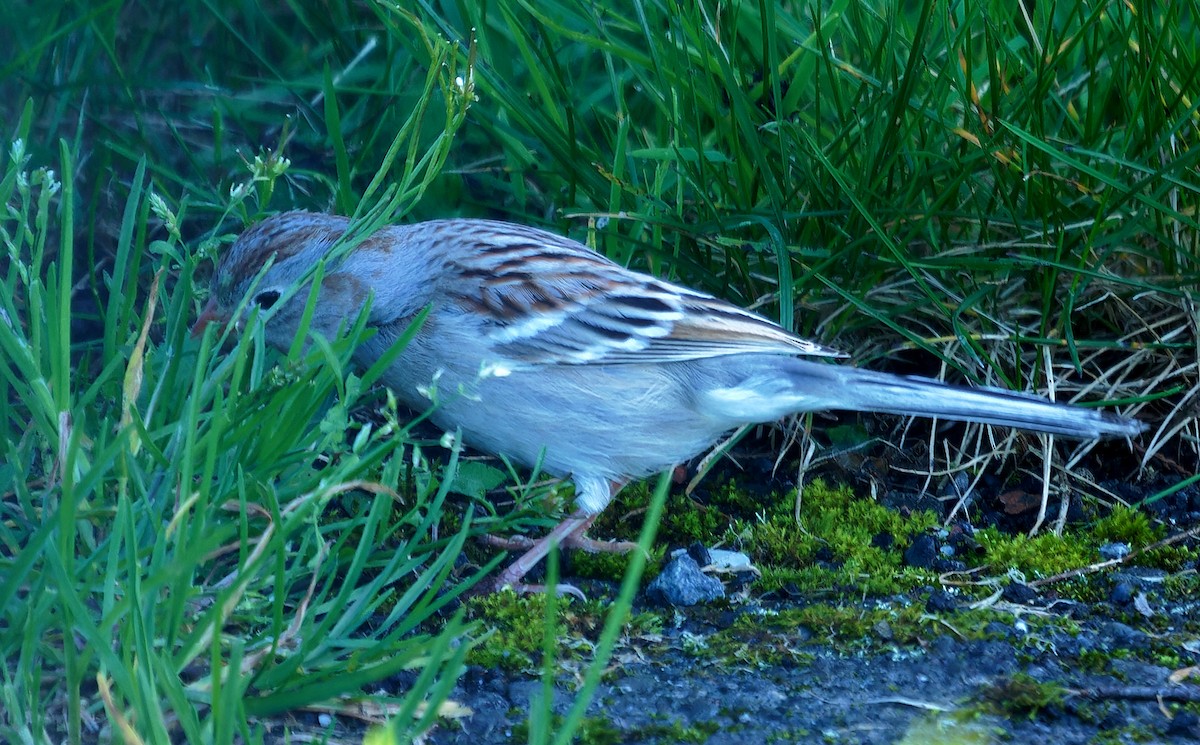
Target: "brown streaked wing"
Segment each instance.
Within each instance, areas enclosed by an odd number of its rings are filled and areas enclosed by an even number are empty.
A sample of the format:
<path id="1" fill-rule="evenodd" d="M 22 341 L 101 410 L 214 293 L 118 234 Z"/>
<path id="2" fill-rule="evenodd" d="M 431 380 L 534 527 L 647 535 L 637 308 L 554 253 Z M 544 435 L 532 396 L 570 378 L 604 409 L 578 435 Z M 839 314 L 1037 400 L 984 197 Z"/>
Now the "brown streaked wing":
<path id="1" fill-rule="evenodd" d="M 793 355 L 843 356 L 839 352 L 790 334 L 774 323 L 714 297 L 623 268 L 575 241 L 534 229 L 497 223 L 482 223 L 483 228 L 468 238 L 464 258 L 451 262 L 462 280 L 453 291 L 458 302 L 488 319 L 489 335 L 509 360 L 530 364 L 653 364 L 752 352 Z"/>

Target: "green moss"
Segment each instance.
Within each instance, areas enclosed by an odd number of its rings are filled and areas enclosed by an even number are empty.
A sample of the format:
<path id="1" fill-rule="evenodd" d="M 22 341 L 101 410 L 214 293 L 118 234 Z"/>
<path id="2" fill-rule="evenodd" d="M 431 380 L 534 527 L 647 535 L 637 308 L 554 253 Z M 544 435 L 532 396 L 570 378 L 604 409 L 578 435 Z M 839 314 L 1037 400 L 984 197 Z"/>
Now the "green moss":
<path id="1" fill-rule="evenodd" d="M 465 604 L 469 618 L 480 621 L 487 635 L 469 655 L 468 662 L 487 667 L 499 667 L 510 670 L 522 670 L 539 668 L 543 656 L 547 619 L 546 595 L 540 594 L 521 595 L 507 590 L 468 599 Z M 559 598 L 557 608 L 554 657 L 559 660 L 575 657 L 573 641 L 582 636 L 591 638 L 597 635 L 607 613 L 607 606 L 599 600 L 581 601 L 569 598 Z M 655 620 L 647 614 L 640 614 L 628 620 L 629 628 L 644 633 L 655 625 Z"/>
<path id="2" fill-rule="evenodd" d="M 1165 578 L 1161 586 L 1160 591 L 1165 598 L 1175 601 L 1182 601 L 1200 596 L 1200 574 L 1192 572 L 1174 574 Z"/>
<path id="3" fill-rule="evenodd" d="M 809 742 L 813 734 L 809 729 L 798 728 L 781 732 L 772 733 L 768 735 L 767 742 L 771 745 L 783 744 L 785 743 L 789 745 L 799 742 Z"/>
<path id="4" fill-rule="evenodd" d="M 497 667 L 509 670 L 542 671 L 547 618 L 546 596 L 542 594 L 522 595 L 507 590 L 470 598 L 464 603 L 469 618 L 481 622 L 485 635 L 468 656 L 468 663 L 488 667 Z M 583 601 L 572 598 L 560 598 L 556 607 L 554 647 L 551 651 L 555 660 L 569 660 L 579 657 L 579 650 L 591 649 L 591 643 L 578 644 L 581 639 L 594 641 L 599 635 L 610 609 L 608 602 L 600 597 Z M 659 613 L 642 612 L 628 616 L 623 631 L 628 638 L 656 637 L 662 632 L 663 620 Z"/>
<path id="5" fill-rule="evenodd" d="M 1041 682 L 1026 673 L 1018 672 L 1009 677 L 998 680 L 983 691 L 985 704 L 993 713 L 1011 717 L 1024 716 L 1031 720 L 1035 719 L 1041 711 L 1049 707 L 1060 707 L 1066 696 L 1066 688 L 1059 683 Z"/>
<path id="6" fill-rule="evenodd" d="M 816 604 L 774 612 L 746 613 L 738 617 L 726 628 L 711 634 L 686 636 L 682 644 L 684 651 L 698 658 L 714 660 L 723 665 L 761 667 L 784 664 L 807 665 L 814 656 L 807 650 L 832 648 L 843 654 L 877 653 L 900 649 L 918 649 L 941 635 L 952 634 L 959 640 L 987 639 L 996 636 L 989 626 L 995 621 L 1011 625 L 1012 614 L 987 608 L 960 610 L 943 619 L 925 612 L 923 602 L 898 601 L 894 603 L 841 605 L 828 603 Z M 1078 632 L 1075 622 L 1065 618 L 1032 616 L 1024 619 L 1029 631 L 1018 642 L 1033 660 L 1046 652 L 1047 640 L 1055 634 Z"/>
<path id="7" fill-rule="evenodd" d="M 578 745 L 620 745 L 627 742 L 627 733 L 613 726 L 610 720 L 604 717 L 586 717 L 581 723 L 572 742 Z M 511 742 L 529 742 L 529 726 L 527 721 L 514 726 L 511 737 Z M 551 733 L 561 728 L 564 720 L 561 715 L 553 715 L 551 726 Z"/>
<path id="8" fill-rule="evenodd" d="M 801 592 L 852 587 L 855 594 L 887 595 L 912 589 L 930 581 L 930 573 L 904 567 L 902 550 L 918 535 L 938 525 L 934 513 L 923 511 L 904 516 L 873 501 L 857 497 L 849 487 L 830 488 L 819 480 L 805 487 L 798 524 L 793 513 L 793 497 L 781 500 L 751 528 L 745 545 L 764 574 L 760 587 L 769 590 L 792 586 Z"/>
<path id="9" fill-rule="evenodd" d="M 1138 564 L 1159 568 L 1172 573 L 1183 571 L 1200 559 L 1200 547 L 1178 544 L 1158 548 L 1145 552 L 1138 557 Z"/>
<path id="10" fill-rule="evenodd" d="M 756 496 L 739 487 L 736 482 L 706 484 L 704 501 L 678 493 L 671 495 L 658 531 L 658 543 L 673 546 L 684 546 L 699 541 L 711 546 L 718 542 L 735 540 L 746 520 L 753 519 L 773 497 Z M 637 483 L 621 492 L 616 504 L 604 512 L 593 527 L 597 535 L 611 535 L 631 541 L 642 527 L 642 516 L 650 498 L 649 484 Z"/>
<path id="11" fill-rule="evenodd" d="M 857 651 L 884 644 L 906 644 L 918 638 L 924 612 L 912 606 L 889 609 L 869 609 L 832 605 L 811 605 L 769 614 L 743 614 L 728 628 L 705 637 L 703 650 L 733 662 L 775 665 L 788 658 L 795 662 L 807 662 L 810 657 L 802 648 L 811 640 L 815 644 L 828 643 L 843 651 Z"/>
<path id="12" fill-rule="evenodd" d="M 1090 566 L 1102 560 L 1098 549 L 1105 544 L 1115 542 L 1126 543 L 1136 549 L 1144 548 L 1165 537 L 1165 528 L 1153 522 L 1147 514 L 1130 507 L 1118 506 L 1090 526 L 1073 528 L 1061 536 L 1045 533 L 1032 537 L 1022 534 L 1010 535 L 992 528 L 979 531 L 975 537 L 985 550 L 984 561 L 999 570 L 1017 570 L 1030 579 L 1050 576 Z M 1053 589 L 1061 596 L 1088 602 L 1102 600 L 1107 596 L 1108 584 L 1104 574 L 1082 575 L 1056 584 Z M 1175 571 L 1197 558 L 1197 549 L 1178 546 L 1166 546 L 1141 554 L 1137 560 L 1137 565 Z M 1165 586 L 1164 591 L 1179 591 L 1181 597 L 1197 590 L 1200 582 L 1191 576 L 1183 576 Z"/>
<path id="13" fill-rule="evenodd" d="M 857 645 L 867 643 L 871 637 L 883 638 L 888 635 L 904 640 L 911 639 L 909 621 L 915 617 L 910 611 L 912 606 L 890 610 L 828 605 L 812 605 L 786 611 L 772 618 L 764 619 L 768 627 L 780 629 L 795 628 L 805 630 L 815 638 L 836 644 L 842 642 Z M 877 632 L 884 630 L 880 624 L 887 624 L 889 631 L 881 637 Z"/>
<path id="14" fill-rule="evenodd" d="M 654 723 L 622 730 L 616 727 L 606 717 L 589 717 L 584 719 L 573 741 L 578 745 L 616 745 L 632 741 L 667 742 L 684 744 L 705 742 L 722 729 L 714 722 L 703 722 L 687 725 L 680 722 Z M 523 723 L 514 726 L 511 741 L 516 742 L 526 742 L 529 738 L 529 724 Z M 564 718 L 556 714 L 552 721 L 552 731 L 560 728 Z"/>
<path id="15" fill-rule="evenodd" d="M 934 711 L 912 718 L 903 737 L 896 745 L 986 745 L 996 742 L 1006 732 L 1003 728 L 978 716 L 977 712 L 969 710 L 958 710 L 954 711 Z"/>
<path id="16" fill-rule="evenodd" d="M 662 528 L 662 537 L 668 541 L 680 545 L 686 545 L 699 541 L 709 544 L 715 537 L 722 536 L 731 523 L 718 509 L 693 503 L 684 505 L 685 509 L 676 510 L 664 518 Z"/>
<path id="17" fill-rule="evenodd" d="M 1147 513 L 1128 506 L 1119 505 L 1103 518 L 1098 521 L 1090 532 L 1097 545 L 1110 542 L 1120 542 L 1128 544 L 1135 549 L 1143 549 L 1166 537 L 1168 530 L 1163 524 L 1154 522 Z M 1178 572 L 1190 561 L 1197 559 L 1200 551 L 1183 545 L 1170 545 L 1147 551 L 1138 557 L 1137 563 L 1143 566 L 1152 566 L 1171 572 Z"/>
<path id="18" fill-rule="evenodd" d="M 1029 579 L 1054 575 L 1073 569 L 1077 569 L 1095 563 L 1098 559 L 1094 541 L 1080 540 L 1044 533 L 1031 537 L 1025 534 L 1008 535 L 992 527 L 977 532 L 976 539 L 985 548 L 986 562 L 1001 572 L 1011 569 L 1025 574 Z"/>
<path id="19" fill-rule="evenodd" d="M 707 636 L 684 636 L 683 651 L 697 658 L 716 660 L 723 666 L 758 668 L 773 667 L 788 664 L 795 666 L 808 665 L 813 659 L 813 655 L 799 648 L 805 638 L 799 633 L 791 633 L 751 627 L 723 630 Z"/>
<path id="20" fill-rule="evenodd" d="M 908 594 L 935 581 L 932 571 L 906 567 L 902 553 L 917 536 L 940 527 L 939 517 L 929 510 L 904 514 L 857 495 L 849 487 L 831 487 L 818 479 L 805 487 L 798 522 L 795 515 L 795 494 L 766 494 L 741 487 L 735 480 L 706 485 L 702 501 L 679 494 L 672 496 L 647 568 L 646 582 L 661 568 L 668 548 L 700 542 L 708 546 L 720 545 L 746 551 L 761 573 L 752 590 L 756 596 L 780 590 L 798 596 L 885 597 Z M 991 527 L 975 534 L 981 551 L 956 556 L 958 560 L 989 568 L 980 578 L 999 577 L 1012 570 L 1031 580 L 1090 566 L 1100 560 L 1098 548 L 1107 542 L 1121 541 L 1140 548 L 1160 539 L 1164 530 L 1138 510 L 1120 506 L 1087 527 L 1076 527 L 1063 536 L 1046 533 L 1033 537 L 1007 534 Z M 603 514 L 592 531 L 592 537 L 631 540 L 639 533 L 649 493 L 646 484 L 634 484 Z M 565 570 L 575 576 L 619 582 L 628 564 L 627 554 L 571 552 Z M 1106 575 L 1098 572 L 1056 582 L 1052 588 L 1059 596 L 1089 603 L 1105 599 L 1111 589 Z M 1196 555 L 1196 550 L 1168 547 L 1139 556 L 1139 564 L 1178 567 Z M 1200 578 L 1182 573 L 1165 584 L 1162 592 L 1180 598 L 1200 593 Z M 992 591 L 990 587 L 962 588 L 964 598 L 982 598 Z"/>
<path id="21" fill-rule="evenodd" d="M 714 722 L 696 722 L 685 726 L 682 722 L 656 723 L 634 728 L 625 733 L 627 738 L 621 742 L 638 741 L 645 741 L 686 744 L 693 743 L 705 743 L 722 728 Z"/>
<path id="22" fill-rule="evenodd" d="M 1113 674 L 1111 662 L 1114 657 L 1113 654 L 1094 649 L 1081 651 L 1077 658 L 1077 666 L 1081 671 L 1094 674 Z"/>
<path id="23" fill-rule="evenodd" d="M 546 599 L 544 595 L 518 595 L 508 590 L 467 600 L 468 617 L 481 621 L 487 633 L 470 653 L 467 661 L 485 667 L 499 667 L 510 671 L 534 668 L 542 655 L 546 624 Z"/>
<path id="24" fill-rule="evenodd" d="M 868 499 L 858 498 L 849 487 L 831 488 L 818 479 L 805 487 L 799 522 L 795 518 L 795 493 L 779 494 L 754 493 L 731 481 L 708 486 L 703 502 L 679 494 L 672 496 L 660 527 L 646 579 L 651 579 L 669 548 L 700 542 L 707 546 L 721 545 L 746 551 L 765 576 L 755 585 L 762 593 L 791 586 L 802 592 L 844 587 L 854 594 L 890 594 L 912 589 L 931 580 L 928 572 L 904 568 L 902 550 L 915 536 L 937 525 L 937 517 L 929 511 L 904 516 Z M 617 505 L 603 513 L 592 530 L 592 535 L 630 540 L 641 530 L 641 513 L 650 496 L 644 484 L 638 484 L 623 492 Z M 576 575 L 613 581 L 621 579 L 628 561 L 625 555 L 575 552 L 571 556 L 571 572 Z"/>
<path id="25" fill-rule="evenodd" d="M 1118 505 L 1109 514 L 1097 521 L 1090 531 L 1096 543 L 1123 542 L 1135 547 L 1145 546 L 1161 539 L 1166 534 L 1163 526 L 1154 524 L 1145 512 L 1123 505 Z"/>
<path id="26" fill-rule="evenodd" d="M 1160 742 L 1160 734 L 1148 730 L 1145 726 L 1132 725 L 1119 729 L 1105 730 L 1098 733 L 1089 741 L 1089 745 L 1128 745 L 1132 743 L 1141 743 Z"/>

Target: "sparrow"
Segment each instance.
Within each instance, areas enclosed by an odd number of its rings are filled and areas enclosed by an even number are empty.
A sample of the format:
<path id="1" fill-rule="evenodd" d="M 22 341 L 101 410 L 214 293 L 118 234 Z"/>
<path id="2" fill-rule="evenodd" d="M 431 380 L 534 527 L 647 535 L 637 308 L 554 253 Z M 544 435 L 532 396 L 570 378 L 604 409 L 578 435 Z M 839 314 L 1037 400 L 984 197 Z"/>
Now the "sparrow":
<path id="1" fill-rule="evenodd" d="M 1086 439 L 1135 436 L 1146 428 L 1142 422 L 1104 411 L 1054 403 L 1041 397 L 999 389 L 954 386 L 932 379 L 873 371 L 831 361 L 843 354 L 791 333 L 772 321 L 713 296 L 624 267 L 576 241 L 544 230 L 492 220 L 448 219 L 382 227 L 347 250 L 332 251 L 351 225 L 347 217 L 298 211 L 276 215 L 247 229 L 218 263 L 209 300 L 194 328 L 199 332 L 210 322 L 242 324 L 256 313 L 269 344 L 287 350 L 300 328 L 316 263 L 327 259 L 308 330 L 332 338 L 355 322 L 365 307 L 372 334 L 355 349 L 354 361 L 366 368 L 386 353 L 424 309 L 429 311 L 418 331 L 381 378 L 399 400 L 417 411 L 432 408 L 431 419 L 472 447 L 574 482 L 576 510 L 503 570 L 494 585 L 523 588 L 522 579 L 556 544 L 596 547 L 584 533 L 624 484 L 665 470 L 705 452 L 729 430 L 802 412 L 845 410 L 978 422 Z"/>

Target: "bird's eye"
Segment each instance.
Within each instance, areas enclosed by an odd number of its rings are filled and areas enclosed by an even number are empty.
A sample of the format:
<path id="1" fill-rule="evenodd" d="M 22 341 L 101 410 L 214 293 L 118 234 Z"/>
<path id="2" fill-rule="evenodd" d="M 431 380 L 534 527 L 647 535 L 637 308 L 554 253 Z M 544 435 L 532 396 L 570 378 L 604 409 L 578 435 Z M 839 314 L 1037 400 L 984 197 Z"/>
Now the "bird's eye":
<path id="1" fill-rule="evenodd" d="M 258 305 L 261 309 L 266 310 L 271 308 L 278 300 L 280 296 L 280 292 L 273 290 L 266 290 L 255 295 L 253 302 Z"/>

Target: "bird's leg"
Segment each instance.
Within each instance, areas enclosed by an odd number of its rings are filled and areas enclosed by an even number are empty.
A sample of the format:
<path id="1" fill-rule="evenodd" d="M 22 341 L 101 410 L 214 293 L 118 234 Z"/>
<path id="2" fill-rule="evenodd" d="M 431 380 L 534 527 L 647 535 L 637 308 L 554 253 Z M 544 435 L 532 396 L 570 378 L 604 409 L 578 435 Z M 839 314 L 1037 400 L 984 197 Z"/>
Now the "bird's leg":
<path id="1" fill-rule="evenodd" d="M 559 545 L 563 548 L 581 549 L 590 553 L 627 553 L 637 547 L 636 542 L 622 541 L 601 541 L 590 538 L 586 533 L 600 513 L 596 511 L 585 523 L 574 523 L 575 529 L 561 537 Z M 531 551 L 538 541 L 522 535 L 507 538 L 487 534 L 480 537 L 480 541 L 492 547 L 510 551 Z M 623 486 L 625 482 L 612 482 L 608 484 L 610 501 Z M 572 515 L 568 520 L 585 514 L 582 509 Z M 554 529 L 561 529 L 566 520 Z"/>
<path id="2" fill-rule="evenodd" d="M 563 548 L 579 549 L 592 553 L 606 552 L 611 553 L 626 553 L 637 547 L 636 542 L 622 541 L 608 541 L 592 539 L 585 534 L 594 521 L 594 517 L 585 525 L 580 526 L 570 534 L 562 537 L 559 544 Z M 540 541 L 521 534 L 508 538 L 488 534 L 479 536 L 478 540 L 488 546 L 508 551 L 528 551 Z"/>
<path id="3" fill-rule="evenodd" d="M 527 550 L 504 569 L 491 584 L 491 589 L 498 590 L 508 587 L 519 593 L 539 592 L 544 590 L 544 586 L 528 585 L 521 582 L 525 575 L 552 550 L 556 544 L 561 545 L 568 536 L 585 531 L 595 520 L 598 514 L 589 514 L 581 509 L 566 518 L 547 534 L 538 540 L 529 542 Z M 570 585 L 559 585 L 559 592 L 563 594 L 572 594 L 584 599 L 582 592 Z"/>
<path id="4" fill-rule="evenodd" d="M 551 551 L 553 546 L 577 548 L 591 552 L 612 552 L 623 553 L 637 548 L 637 543 L 625 541 L 598 541 L 585 536 L 587 531 L 595 521 L 603 508 L 620 489 L 624 483 L 612 483 L 605 486 L 608 490 L 607 498 L 595 509 L 579 508 L 540 539 L 534 540 L 524 537 L 504 539 L 489 535 L 482 537 L 487 544 L 509 550 L 524 550 L 522 554 L 501 572 L 494 582 L 489 584 L 492 590 L 510 587 L 518 592 L 541 592 L 545 587 L 525 584 L 521 581 L 528 572 Z M 570 585 L 559 585 L 559 594 L 571 594 L 584 598 L 582 592 Z"/>
<path id="5" fill-rule="evenodd" d="M 592 539 L 585 534 L 599 514 L 596 514 L 570 534 L 564 536 L 560 545 L 564 547 L 579 549 L 592 553 L 604 552 L 609 553 L 627 553 L 637 548 L 638 543 L 627 541 L 604 541 Z"/>
<path id="6" fill-rule="evenodd" d="M 637 548 L 637 542 L 621 541 L 599 541 L 588 537 L 586 533 L 600 513 L 598 509 L 593 511 L 591 518 L 570 533 L 563 537 L 561 545 L 565 547 L 580 549 L 592 553 L 604 552 L 609 553 L 627 553 Z M 625 484 L 625 481 L 613 481 L 606 484 L 608 492 L 607 497 L 603 502 L 606 507 Z"/>

